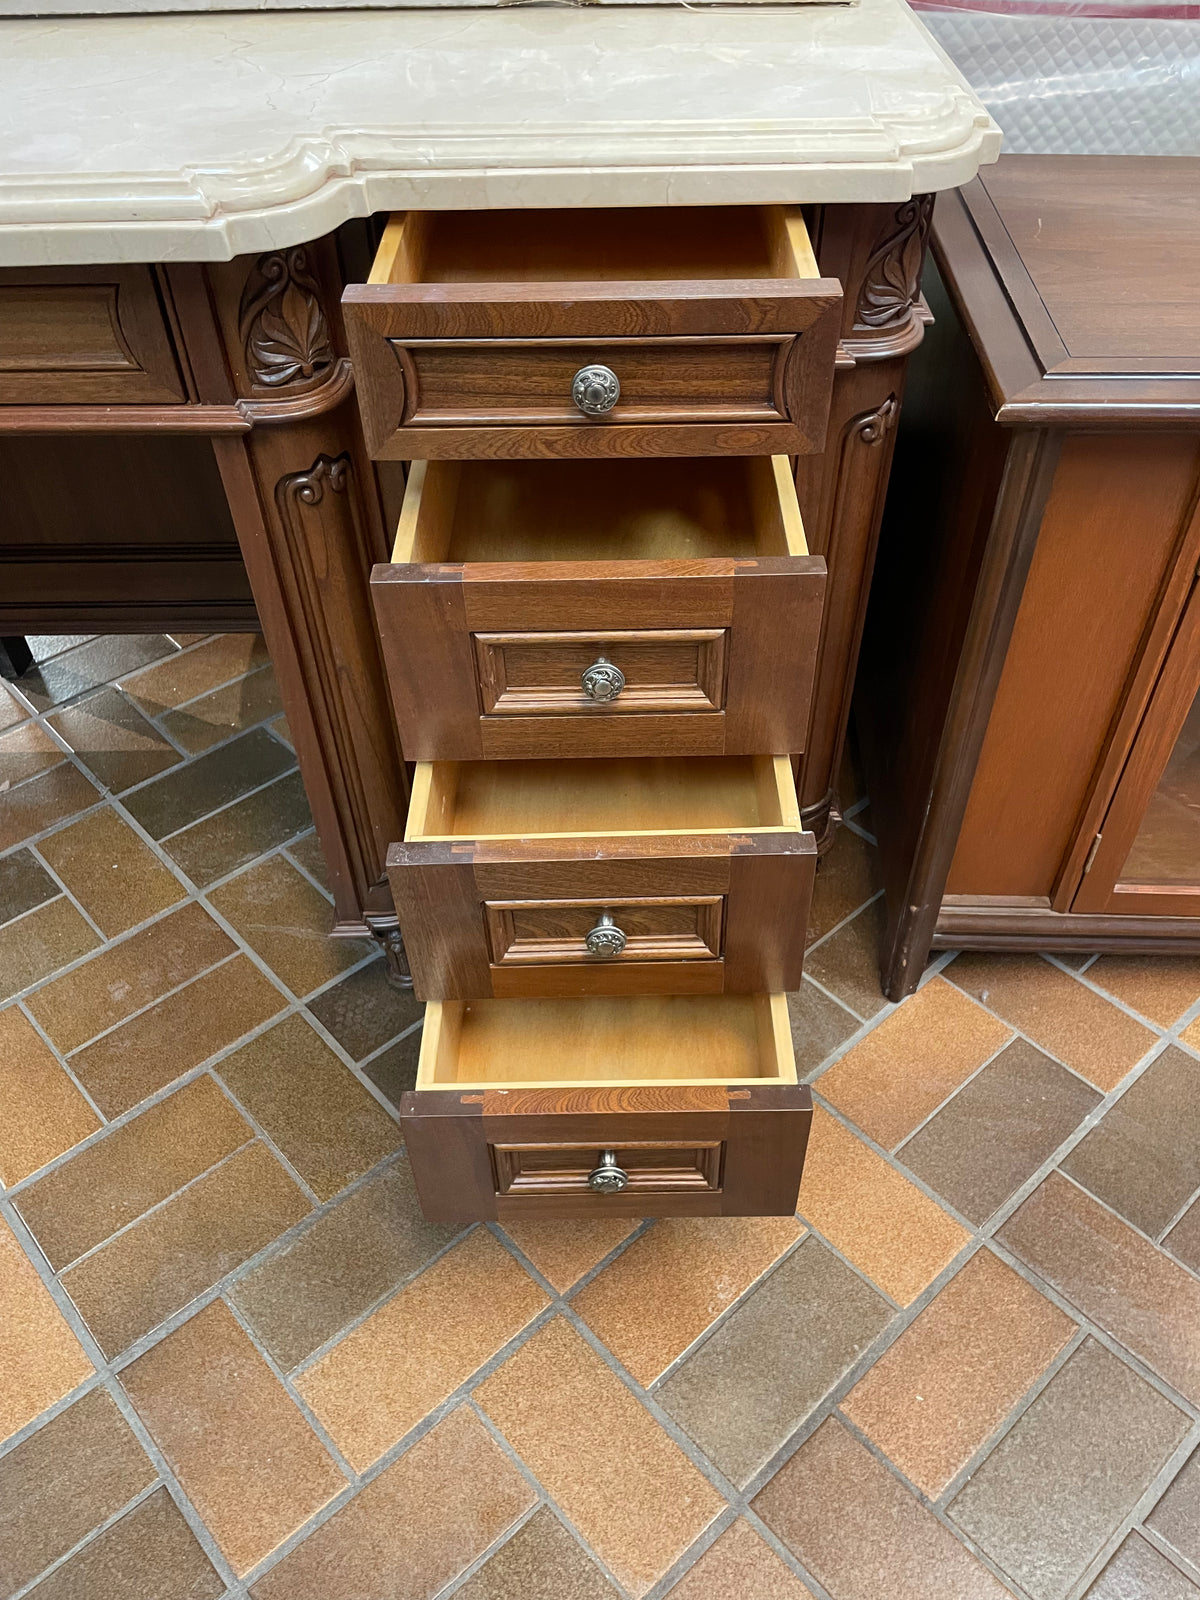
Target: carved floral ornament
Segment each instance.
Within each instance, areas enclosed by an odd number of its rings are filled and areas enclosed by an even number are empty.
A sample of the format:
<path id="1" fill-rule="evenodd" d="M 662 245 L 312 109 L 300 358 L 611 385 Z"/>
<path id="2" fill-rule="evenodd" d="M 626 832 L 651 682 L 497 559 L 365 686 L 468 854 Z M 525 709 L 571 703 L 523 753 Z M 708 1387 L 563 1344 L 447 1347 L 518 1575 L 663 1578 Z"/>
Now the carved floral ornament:
<path id="1" fill-rule="evenodd" d="M 919 298 L 921 269 L 932 216 L 934 195 L 926 194 L 915 197 L 897 209 L 891 224 L 868 260 L 855 316 L 855 328 L 878 330 L 898 328 L 907 323 Z"/>
<path id="2" fill-rule="evenodd" d="M 319 382 L 335 363 L 328 323 L 321 305 L 319 286 L 308 268 L 308 252 L 302 247 L 261 255 L 247 283 L 239 311 L 239 334 L 243 343 L 247 367 L 256 385 L 276 391 L 290 387 L 303 388 Z"/>

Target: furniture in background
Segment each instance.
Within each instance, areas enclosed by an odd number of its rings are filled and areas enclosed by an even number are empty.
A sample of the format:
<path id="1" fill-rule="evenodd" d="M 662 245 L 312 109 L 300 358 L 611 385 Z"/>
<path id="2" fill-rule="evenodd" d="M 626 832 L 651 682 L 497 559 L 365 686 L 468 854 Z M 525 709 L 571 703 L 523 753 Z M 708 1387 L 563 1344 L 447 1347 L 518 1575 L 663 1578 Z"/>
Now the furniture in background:
<path id="1" fill-rule="evenodd" d="M 1191 269 L 1200 251 L 1200 160 L 1016 156 L 937 204 L 927 291 L 936 319 L 910 386 L 868 620 L 856 704 L 887 896 L 887 930 L 882 965 L 886 993 L 897 999 L 914 988 L 931 949 L 1200 950 L 1200 512 L 1200 322 Z"/>

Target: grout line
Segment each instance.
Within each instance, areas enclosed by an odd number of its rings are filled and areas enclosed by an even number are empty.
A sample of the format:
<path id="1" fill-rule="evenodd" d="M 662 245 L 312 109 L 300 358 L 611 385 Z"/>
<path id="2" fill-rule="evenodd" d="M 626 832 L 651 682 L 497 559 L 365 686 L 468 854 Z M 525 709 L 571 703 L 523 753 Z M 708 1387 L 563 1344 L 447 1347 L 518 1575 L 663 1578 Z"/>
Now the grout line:
<path id="1" fill-rule="evenodd" d="M 50 878 L 58 885 L 61 892 L 95 933 L 103 944 L 107 944 L 109 937 L 87 910 L 74 892 L 37 846 L 31 845 L 28 850 Z"/>
<path id="2" fill-rule="evenodd" d="M 1136 1531 L 1161 1555 L 1170 1562 L 1194 1584 L 1200 1587 L 1200 1565 L 1175 1547 L 1155 1528 L 1143 1520 L 1138 1526 Z"/>
<path id="3" fill-rule="evenodd" d="M 141 1016 L 205 978 L 210 976 L 222 967 L 233 962 L 241 952 L 234 950 L 193 976 L 189 977 L 106 1028 L 64 1054 L 70 1057 L 77 1055 Z"/>
<path id="4" fill-rule="evenodd" d="M 107 1126 L 109 1121 L 77 1075 L 65 1056 L 58 1048 L 24 1001 L 18 1001 L 16 1007 L 43 1042 L 65 1074 L 98 1119 L 100 1126 L 95 1132 L 98 1136 Z M 61 1153 L 64 1160 L 78 1151 L 78 1143 Z M 34 1169 L 39 1173 L 44 1173 L 44 1168 Z M 27 1174 L 23 1183 L 34 1175 Z M 14 1186 L 9 1186 L 10 1193 Z"/>
<path id="5" fill-rule="evenodd" d="M 91 1530 L 31 1579 L 9 1595 L 7 1600 L 22 1600 L 44 1579 L 63 1567 L 156 1492 L 162 1485 L 157 1478 Z"/>
<path id="6" fill-rule="evenodd" d="M 309 827 L 286 841 L 278 850 L 300 874 L 332 905 L 334 896 L 324 883 L 320 882 L 291 852 L 291 847 L 311 834 L 316 837 L 315 827 Z"/>
<path id="7" fill-rule="evenodd" d="M 213 1068 L 213 1079 L 219 1090 L 251 1128 L 259 1141 L 279 1162 L 285 1171 L 293 1180 L 314 1209 L 323 1203 L 320 1197 L 258 1119 L 237 1096 L 226 1081 L 219 1074 L 219 1068 Z"/>
<path id="8" fill-rule="evenodd" d="M 549 1502 L 543 1498 L 536 1501 L 489 1543 L 481 1554 L 475 1558 L 459 1573 L 444 1586 L 431 1593 L 430 1600 L 447 1600 L 456 1593 L 487 1564 L 490 1559 L 508 1544 L 527 1523 L 543 1509 L 549 1509 Z"/>
<path id="9" fill-rule="evenodd" d="M 155 842 L 162 846 L 195 828 L 224 814 L 243 802 L 260 794 L 299 770 L 294 762 L 290 766 L 199 816 L 161 836 Z M 306 823 L 304 828 L 297 832 L 307 832 L 311 824 Z M 138 789 L 145 788 L 148 784 L 138 785 Z M 205 750 L 204 756 L 214 752 Z M 223 747 L 215 745 L 214 751 Z M 233 876 L 233 871 L 225 877 Z M 196 757 L 191 764 L 200 759 Z M 138 792 L 131 790 L 124 793 Z M 148 783 L 156 781 L 152 778 Z"/>

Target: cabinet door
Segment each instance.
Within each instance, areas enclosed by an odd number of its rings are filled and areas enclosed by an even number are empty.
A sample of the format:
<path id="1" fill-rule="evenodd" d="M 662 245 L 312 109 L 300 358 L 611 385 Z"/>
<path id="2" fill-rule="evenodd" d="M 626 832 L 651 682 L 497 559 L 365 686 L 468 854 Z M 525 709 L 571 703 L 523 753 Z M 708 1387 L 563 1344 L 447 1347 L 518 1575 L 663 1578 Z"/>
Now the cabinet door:
<path id="1" fill-rule="evenodd" d="M 1072 911 L 1154 917 L 1200 917 L 1200 585 L 1194 586 L 1096 841 L 1088 868 L 1071 907 Z"/>

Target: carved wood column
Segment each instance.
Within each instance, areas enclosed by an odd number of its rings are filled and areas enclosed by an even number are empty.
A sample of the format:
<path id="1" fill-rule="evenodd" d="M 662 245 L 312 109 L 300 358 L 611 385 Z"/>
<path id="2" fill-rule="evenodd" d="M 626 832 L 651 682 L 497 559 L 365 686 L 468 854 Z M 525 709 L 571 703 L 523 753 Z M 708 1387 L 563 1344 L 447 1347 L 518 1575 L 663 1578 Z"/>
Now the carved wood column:
<path id="1" fill-rule="evenodd" d="M 797 769 L 803 823 L 815 832 L 822 852 L 831 844 L 838 819 L 836 787 L 900 407 L 906 359 L 922 340 L 925 317 L 920 298 L 920 278 L 934 197 L 926 194 L 899 205 L 826 206 L 816 222 L 814 245 L 822 274 L 841 278 L 845 293 L 842 330 L 825 451 L 821 455 L 797 458 L 796 482 L 810 550 L 825 557 L 829 573 L 808 743 Z"/>
<path id="2" fill-rule="evenodd" d="M 370 566 L 388 553 L 374 470 L 363 445 L 340 318 L 341 276 L 333 239 L 202 269 L 209 315 L 215 320 L 238 409 L 251 425 L 250 432 L 213 441 L 330 876 L 339 933 L 388 932 L 396 921 L 383 870 L 387 846 L 402 836 L 408 791 L 378 653 L 369 593 Z"/>

